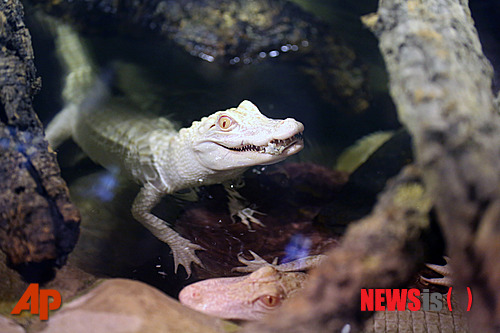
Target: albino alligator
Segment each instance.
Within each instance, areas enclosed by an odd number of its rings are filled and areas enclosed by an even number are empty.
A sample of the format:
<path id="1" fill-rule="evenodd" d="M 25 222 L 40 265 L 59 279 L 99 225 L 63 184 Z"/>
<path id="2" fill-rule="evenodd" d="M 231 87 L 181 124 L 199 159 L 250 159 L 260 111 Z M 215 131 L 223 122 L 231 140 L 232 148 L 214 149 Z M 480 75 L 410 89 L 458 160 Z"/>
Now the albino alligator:
<path id="1" fill-rule="evenodd" d="M 246 276 L 217 278 L 200 281 L 190 285 L 181 290 L 179 297 L 181 303 L 195 310 L 224 319 L 249 320 L 257 320 L 278 308 L 305 285 L 307 278 L 307 273 L 299 272 L 316 266 L 324 256 L 320 255 L 307 257 L 283 264 L 269 263 L 256 254 L 250 251 L 254 259 L 246 260 L 240 256 L 239 260 L 248 267 L 236 267 L 237 272 L 254 272 Z M 466 319 L 455 304 L 453 312 L 449 312 L 445 307 L 440 311 L 427 311 L 421 310 L 414 314 L 410 312 L 380 311 L 376 312 L 374 318 L 366 323 L 365 332 L 468 332 L 468 325 Z M 444 276 L 443 278 L 420 278 L 432 284 L 451 286 L 451 272 L 448 265 L 442 265 L 426 264 L 429 268 Z M 346 332 L 350 326 L 346 323 Z"/>
<path id="2" fill-rule="evenodd" d="M 280 306 L 282 302 L 291 297 L 297 291 L 301 289 L 307 277 L 306 273 L 299 272 L 316 266 L 324 256 L 322 255 L 311 256 L 278 265 L 274 262 L 270 264 L 250 250 L 254 260 L 247 260 L 239 255 L 239 259 L 247 267 L 236 267 L 234 271 L 245 272 L 254 272 L 246 276 L 217 278 L 200 281 L 187 286 L 180 291 L 179 298 L 182 304 L 199 311 L 224 319 L 255 320 L 262 318 L 266 314 Z"/>
<path id="3" fill-rule="evenodd" d="M 47 128 L 47 137 L 53 146 L 70 136 L 92 160 L 112 171 L 118 170 L 143 186 L 132 204 L 132 215 L 158 238 L 168 244 L 173 252 L 175 271 L 182 264 L 190 276 L 192 262 L 202 265 L 194 251 L 203 248 L 180 236 L 166 222 L 150 213 L 164 195 L 188 188 L 231 181 L 238 177 L 250 166 L 276 163 L 303 149 L 302 133 L 304 128 L 302 124 L 294 119 L 276 120 L 265 117 L 255 105 L 248 101 L 243 101 L 238 107 L 216 112 L 192 123 L 191 127 L 177 131 L 172 123 L 164 117 L 160 118 L 131 109 L 130 101 L 117 98 L 111 99 L 104 106 L 102 93 L 98 92 L 91 103 L 74 90 L 80 88 L 81 82 L 88 84 L 89 79 L 81 76 L 92 76 L 92 67 L 75 32 L 60 25 L 56 27 L 56 36 L 60 51 L 60 56 L 68 71 L 66 86 L 67 106 Z M 248 209 L 243 209 L 243 213 L 235 212 L 246 224 L 257 221 Z M 106 89 L 100 81 L 99 90 Z M 232 193 L 233 201 L 239 197 Z"/>

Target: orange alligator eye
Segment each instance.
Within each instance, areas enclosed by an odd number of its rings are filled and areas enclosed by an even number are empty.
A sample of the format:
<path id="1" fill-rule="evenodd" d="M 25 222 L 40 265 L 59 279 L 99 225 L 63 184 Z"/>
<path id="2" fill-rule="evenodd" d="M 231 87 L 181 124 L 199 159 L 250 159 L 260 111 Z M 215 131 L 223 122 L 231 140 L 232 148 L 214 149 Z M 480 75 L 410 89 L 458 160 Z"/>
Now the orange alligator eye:
<path id="1" fill-rule="evenodd" d="M 220 129 L 225 130 L 229 129 L 234 122 L 234 120 L 228 116 L 224 116 L 226 115 L 222 116 L 218 119 L 218 124 L 220 128 Z"/>
<path id="2" fill-rule="evenodd" d="M 266 307 L 274 307 L 278 306 L 281 302 L 281 299 L 282 298 L 271 295 L 264 295 L 259 298 L 259 301 L 263 303 Z"/>

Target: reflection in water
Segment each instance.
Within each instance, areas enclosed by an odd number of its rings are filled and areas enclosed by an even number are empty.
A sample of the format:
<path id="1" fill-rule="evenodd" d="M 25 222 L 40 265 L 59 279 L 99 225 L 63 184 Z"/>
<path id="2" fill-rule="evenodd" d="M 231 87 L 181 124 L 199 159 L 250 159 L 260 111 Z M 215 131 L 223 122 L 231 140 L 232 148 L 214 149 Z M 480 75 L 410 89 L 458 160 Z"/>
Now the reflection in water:
<path id="1" fill-rule="evenodd" d="M 291 237 L 290 242 L 286 245 L 285 250 L 285 256 L 281 262 L 289 262 L 298 259 L 302 258 L 307 257 L 310 253 L 312 242 L 309 238 L 301 234 L 296 234 Z"/>
<path id="2" fill-rule="evenodd" d="M 117 172 L 115 171 L 106 171 L 108 172 L 103 172 L 97 177 L 95 183 L 89 183 L 87 189 L 82 190 L 82 194 L 86 196 L 93 197 L 97 198 L 104 202 L 110 202 L 114 198 L 118 183 Z"/>

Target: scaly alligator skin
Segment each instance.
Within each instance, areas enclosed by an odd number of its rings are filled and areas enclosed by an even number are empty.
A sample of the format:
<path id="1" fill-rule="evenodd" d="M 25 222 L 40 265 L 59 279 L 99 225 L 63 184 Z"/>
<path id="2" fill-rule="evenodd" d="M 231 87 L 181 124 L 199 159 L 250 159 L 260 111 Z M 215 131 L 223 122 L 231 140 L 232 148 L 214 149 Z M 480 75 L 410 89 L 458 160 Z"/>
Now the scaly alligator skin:
<path id="1" fill-rule="evenodd" d="M 440 311 L 427 311 L 423 310 L 415 311 L 406 310 L 401 312 L 397 311 L 378 311 L 369 319 L 365 323 L 364 333 L 412 333 L 416 332 L 429 333 L 464 333 L 471 332 L 467 320 L 462 311 L 458 310 L 458 306 L 456 302 L 451 313 L 445 305 Z"/>
<path id="2" fill-rule="evenodd" d="M 247 276 L 208 279 L 187 286 L 180 292 L 179 297 L 181 303 L 195 310 L 224 319 L 249 320 L 257 320 L 279 307 L 289 298 L 302 288 L 307 278 L 307 274 L 296 271 L 314 267 L 319 263 L 323 256 L 311 256 L 287 263 L 278 265 L 274 262 L 270 264 L 256 254 L 251 252 L 254 257 L 250 262 L 240 257 L 240 261 L 248 266 L 234 269 L 241 272 L 255 271 Z M 457 304 L 453 299 L 453 312 L 449 311 L 445 304 L 440 311 L 377 311 L 365 324 L 363 332 L 368 333 L 400 333 L 405 332 L 450 333 L 469 332 L 468 322 Z M 441 283 L 442 278 L 435 281 Z M 346 330 L 350 326 L 346 323 Z"/>
<path id="3" fill-rule="evenodd" d="M 307 277 L 306 273 L 299 271 L 315 267 L 324 256 L 320 255 L 307 257 L 290 262 L 278 265 L 274 262 L 271 264 L 250 250 L 254 260 L 246 260 L 240 256 L 239 260 L 247 266 L 243 267 L 236 267 L 234 271 L 245 272 L 254 272 L 246 276 L 207 279 L 187 286 L 180 291 L 179 298 L 181 303 L 193 309 L 224 319 L 251 320 L 257 320 L 277 308 L 287 299 L 293 296 L 295 292 L 301 289 Z"/>
<path id="4" fill-rule="evenodd" d="M 149 115 L 134 109 L 130 101 L 122 98 L 107 98 L 98 92 L 104 89 L 102 82 L 98 82 L 97 96 L 82 98 L 83 93 L 73 91 L 88 88 L 89 77 L 93 76 L 89 59 L 84 54 L 85 49 L 73 30 L 56 25 L 56 43 L 63 52 L 60 56 L 68 71 L 65 92 L 67 106 L 47 128 L 47 139 L 55 145 L 71 135 L 74 140 L 92 160 L 112 171 L 120 171 L 143 186 L 132 204 L 132 215 L 158 238 L 169 245 L 173 253 L 176 273 L 179 265 L 183 265 L 190 276 L 190 262 L 202 264 L 194 252 L 203 248 L 178 235 L 166 222 L 152 214 L 151 211 L 164 195 L 188 188 L 230 181 L 238 177 L 250 166 L 276 163 L 303 149 L 302 133 L 304 126 L 294 119 L 276 120 L 265 117 L 255 105 L 248 101 L 243 101 L 238 107 L 220 111 L 192 123 L 191 127 L 177 130 L 168 119 Z"/>
<path id="5" fill-rule="evenodd" d="M 171 123 L 165 118 L 145 118 L 132 113 L 122 112 L 96 112 L 76 117 L 73 127 L 73 138 L 86 153 L 96 162 L 111 170 L 120 170 L 139 183 L 143 185 L 132 206 L 132 213 L 135 219 L 144 224 L 155 236 L 169 245 L 172 249 L 176 270 L 180 263 L 190 275 L 190 262 L 201 264 L 194 251 L 203 249 L 179 235 L 162 220 L 151 213 L 162 197 L 182 189 L 219 183 L 237 178 L 249 167 L 255 165 L 276 163 L 301 150 L 303 146 L 301 136 L 303 125 L 293 119 L 275 120 L 265 117 L 250 101 L 243 101 L 238 107 L 218 112 L 193 123 L 191 127 L 175 131 Z"/>

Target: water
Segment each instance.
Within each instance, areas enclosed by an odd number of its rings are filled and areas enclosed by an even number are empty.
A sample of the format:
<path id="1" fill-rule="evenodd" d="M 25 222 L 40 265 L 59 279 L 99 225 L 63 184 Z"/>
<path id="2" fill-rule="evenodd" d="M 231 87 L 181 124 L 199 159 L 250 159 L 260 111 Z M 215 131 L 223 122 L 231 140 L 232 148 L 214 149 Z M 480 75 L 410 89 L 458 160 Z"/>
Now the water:
<path id="1" fill-rule="evenodd" d="M 87 41 L 100 67 L 105 70 L 113 67 L 118 62 L 134 66 L 121 68 L 116 77 L 123 82 L 124 92 L 138 94 L 151 109 L 183 126 L 189 126 L 192 122 L 215 111 L 237 106 L 244 98 L 253 101 L 266 116 L 273 118 L 293 117 L 305 125 L 306 149 L 289 161 L 313 162 L 331 169 L 339 153 L 357 139 L 374 131 L 399 128 L 392 103 L 387 94 L 386 80 L 375 38 L 354 19 L 366 9 L 344 8 L 339 13 L 346 13 L 339 33 L 343 33 L 367 68 L 370 90 L 372 98 L 370 108 L 362 113 L 346 112 L 324 100 L 308 76 L 301 71 L 298 61 L 284 61 L 281 56 L 268 58 L 264 61 L 246 66 L 221 66 L 192 56 L 171 43 L 111 36 L 99 36 L 87 37 Z M 130 207 L 139 187 L 97 166 L 84 157 L 70 141 L 58 150 L 63 175 L 69 185 L 73 199 L 82 212 L 82 231 L 79 243 L 69 261 L 99 276 L 120 276 L 142 279 L 174 295 L 185 282 L 185 275 L 174 276 L 168 247 L 150 235 L 130 214 Z M 38 72 L 43 80 L 43 90 L 36 98 L 35 107 L 45 125 L 63 107 L 60 95 L 63 73 L 55 58 L 50 36 L 41 29 L 31 29 Z M 167 198 L 161 203 L 165 220 L 174 221 L 182 212 L 182 206 L 175 199 Z M 240 228 L 241 238 L 250 237 L 252 242 L 259 242 L 258 231 Z M 271 232 L 269 237 L 282 238 L 286 236 L 285 229 L 276 228 Z M 322 6 L 329 6 L 334 12 L 339 4 L 322 2 Z M 193 231 L 203 227 L 195 220 L 191 220 Z M 328 18 L 339 27 L 338 15 Z M 235 237 L 235 230 L 227 233 L 228 237 Z M 234 242 L 220 240 L 234 247 Z M 206 224 L 207 231 L 216 230 Z M 29 20 L 30 24 L 36 28 L 36 22 Z M 138 73 L 130 68 L 141 68 Z M 232 248 L 231 251 L 238 252 L 239 248 Z M 307 211 L 312 216 L 315 210 Z M 345 22 L 351 24 L 347 30 Z"/>

